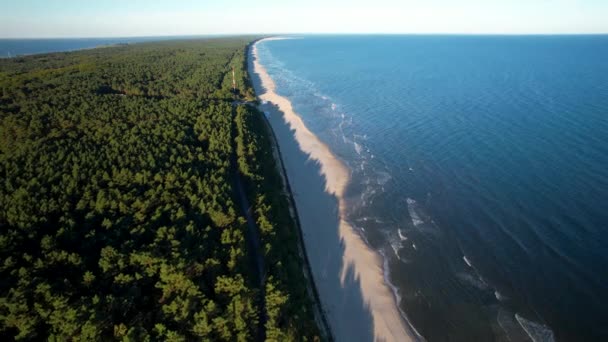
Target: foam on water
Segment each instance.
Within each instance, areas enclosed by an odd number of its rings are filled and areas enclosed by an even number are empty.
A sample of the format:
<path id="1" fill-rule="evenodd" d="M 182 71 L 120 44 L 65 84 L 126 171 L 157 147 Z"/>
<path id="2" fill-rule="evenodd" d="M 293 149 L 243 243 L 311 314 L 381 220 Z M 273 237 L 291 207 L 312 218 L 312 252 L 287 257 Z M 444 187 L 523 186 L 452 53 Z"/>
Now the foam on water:
<path id="1" fill-rule="evenodd" d="M 388 285 L 392 292 L 396 303 L 401 303 L 402 298 L 399 290 L 391 281 L 391 274 L 388 259 L 385 252 L 382 250 L 378 250 L 383 259 L 383 271 L 385 283 Z M 407 314 L 403 310 L 400 305 L 398 305 L 399 311 L 402 319 L 416 336 L 419 341 L 424 341 L 424 339 L 420 333 L 416 329 L 412 324 L 407 317 Z"/>
<path id="2" fill-rule="evenodd" d="M 403 246 L 401 244 L 399 241 L 391 240 L 390 243 L 391 247 L 394 252 L 394 253 L 397 258 L 397 259 L 401 260 L 401 258 L 399 254 L 399 252 Z"/>
<path id="3" fill-rule="evenodd" d="M 497 300 L 502 302 L 503 301 L 508 300 L 506 299 L 508 298 L 503 295 L 497 290 L 495 290 L 494 293 L 495 297 Z"/>
<path id="4" fill-rule="evenodd" d="M 396 231 L 398 231 L 398 234 L 401 240 L 401 241 L 405 241 L 408 240 L 407 236 L 405 236 L 402 232 L 400 228 Z"/>
<path id="5" fill-rule="evenodd" d="M 424 224 L 424 222 L 420 217 L 416 211 L 416 207 L 417 203 L 416 201 L 410 198 L 407 198 L 407 203 L 408 211 L 410 215 L 412 222 L 413 226 L 419 226 L 423 224 Z"/>
<path id="6" fill-rule="evenodd" d="M 496 315 L 496 321 L 498 325 L 502 331 L 502 333 L 498 333 L 500 336 L 503 332 L 509 341 L 528 341 L 528 336 L 526 332 L 515 318 L 515 315 L 511 312 L 502 308 L 498 308 Z"/>
<path id="7" fill-rule="evenodd" d="M 389 172 L 383 171 L 379 171 L 375 174 L 377 174 L 377 184 L 382 186 L 389 182 L 392 178 L 392 177 Z"/>
<path id="8" fill-rule="evenodd" d="M 481 290 L 487 290 L 489 287 L 487 283 L 482 279 L 469 273 L 465 273 L 463 272 L 457 274 L 457 277 L 463 281 L 463 282 Z"/>
<path id="9" fill-rule="evenodd" d="M 605 135 L 580 129 L 591 122 L 599 129 L 605 128 L 603 115 L 600 122 L 589 113 L 605 111 L 606 73 L 585 73 L 597 69 L 598 65 L 585 64 L 596 58 L 587 54 L 583 60 L 572 58 L 572 63 L 559 56 L 570 55 L 566 40 L 584 41 L 601 38 L 423 37 L 316 38 L 311 36 L 276 53 L 294 71 L 286 70 L 280 77 L 287 87 L 278 87 L 292 98 L 311 127 L 351 169 L 353 182 L 349 195 L 349 220 L 360 223 L 376 249 L 383 248 L 388 256 L 390 269 L 405 300 L 418 291 L 429 298 L 434 296 L 437 304 L 425 308 L 404 304 L 431 339 L 441 340 L 465 331 L 476 337 L 490 325 L 505 327 L 512 342 L 527 339 L 523 326 L 514 313 L 534 309 L 540 320 L 554 328 L 556 336 L 599 336 L 593 329 L 602 311 L 589 298 L 603 298 L 600 278 L 585 279 L 586 267 L 596 275 L 607 258 L 597 251 L 606 240 L 593 229 L 606 218 L 587 200 L 606 198 L 590 190 L 584 193 L 578 191 L 601 177 L 606 149 L 590 151 L 598 142 L 605 146 Z M 570 301 L 582 314 L 575 318 L 565 304 L 551 299 L 570 296 L 559 279 L 570 279 L 589 291 Z M 365 69 L 374 60 L 382 62 L 375 65 L 387 81 L 378 83 Z M 460 315 L 481 318 L 476 324 L 453 326 L 444 323 L 457 321 Z M 547 247 L 577 262 L 564 265 L 538 245 Z M 553 208 L 560 207 L 566 216 L 573 212 L 571 223 L 562 221 Z M 601 55 L 605 56 L 606 37 L 601 44 L 588 44 Z M 482 65 L 471 65 L 470 55 L 488 57 Z M 576 166 L 563 165 L 558 150 L 569 156 Z M 527 283 L 555 280 L 545 292 L 538 283 L 530 287 Z M 411 51 L 430 57 L 442 52 L 451 58 L 417 58 Z M 588 208 L 595 216 L 574 215 L 580 207 Z M 540 279 L 534 270 L 546 266 L 548 278 Z M 499 291 L 511 286 L 520 288 L 507 297 Z M 455 297 L 464 299 L 453 307 L 442 307 Z M 497 318 L 493 313 L 508 306 L 510 311 Z M 349 63 L 331 64 L 344 58 L 344 52 L 348 52 Z M 544 163 L 551 164 L 555 172 L 545 173 Z M 577 231 L 587 231 L 594 239 L 579 236 Z M 469 261 L 463 250 L 471 256 L 489 256 Z M 566 320 L 573 324 L 567 327 L 553 323 Z M 386 227 L 394 227 L 393 235 L 385 236 Z M 562 141 L 578 150 L 572 155 Z M 430 271 L 404 274 L 412 269 L 426 269 Z M 581 76 L 578 83 L 569 82 L 574 74 Z M 442 324 L 450 327 L 438 333 L 436 327 Z M 492 43 L 493 53 L 480 43 Z M 592 253 L 598 262 L 585 262 Z M 498 341 L 503 338 L 501 329 L 496 329 Z M 520 63 L 528 59 L 535 68 Z M 523 58 L 507 58 L 511 52 Z M 496 67 L 504 68 L 504 72 L 495 73 Z M 573 224 L 586 229 L 569 229 Z M 383 172 L 391 177 L 387 185 Z M 581 182 L 572 182 L 574 173 Z M 565 62 L 569 67 L 554 68 Z M 523 301 L 530 307 L 519 308 Z M 429 253 L 440 248 L 442 253 Z"/>
<path id="10" fill-rule="evenodd" d="M 385 231 L 384 235 L 394 253 L 396 258 L 400 260 L 401 260 L 401 255 L 400 257 L 399 253 L 403 247 L 403 243 L 398 234 L 391 230 L 387 231 Z"/>
<path id="11" fill-rule="evenodd" d="M 473 267 L 472 264 L 466 256 L 465 254 L 463 257 L 464 262 L 470 267 Z"/>
<path id="12" fill-rule="evenodd" d="M 531 339 L 535 342 L 551 342 L 555 341 L 553 331 L 548 327 L 540 323 L 534 322 L 525 318 L 520 315 L 516 313 L 515 316 L 517 320 L 521 326 L 526 332 Z"/>
<path id="13" fill-rule="evenodd" d="M 361 155 L 362 149 L 360 144 L 356 142 L 353 142 L 355 150 L 358 155 Z"/>

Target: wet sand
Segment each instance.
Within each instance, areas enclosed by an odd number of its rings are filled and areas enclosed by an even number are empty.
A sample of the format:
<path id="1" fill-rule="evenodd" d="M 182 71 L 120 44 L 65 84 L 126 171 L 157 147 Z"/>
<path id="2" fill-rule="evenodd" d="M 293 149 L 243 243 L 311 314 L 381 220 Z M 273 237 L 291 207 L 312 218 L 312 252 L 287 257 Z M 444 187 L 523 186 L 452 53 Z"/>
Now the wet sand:
<path id="1" fill-rule="evenodd" d="M 297 207 L 307 253 L 317 289 L 334 337 L 338 341 L 408 341 L 420 339 L 401 315 L 392 292 L 385 281 L 381 256 L 370 248 L 348 222 L 344 220 L 346 207 L 343 196 L 350 179 L 350 170 L 307 127 L 294 110 L 289 100 L 275 93 L 275 83 L 257 59 L 257 42 L 252 48 L 249 67 L 256 93 L 262 102 L 260 109 L 266 112 L 281 149 L 284 163 Z"/>

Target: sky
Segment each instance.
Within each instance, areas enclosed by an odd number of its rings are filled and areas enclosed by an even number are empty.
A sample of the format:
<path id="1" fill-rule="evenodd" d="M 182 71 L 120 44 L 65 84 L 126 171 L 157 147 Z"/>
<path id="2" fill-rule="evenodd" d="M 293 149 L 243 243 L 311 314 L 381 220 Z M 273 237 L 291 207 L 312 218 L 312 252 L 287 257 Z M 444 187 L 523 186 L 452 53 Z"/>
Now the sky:
<path id="1" fill-rule="evenodd" d="M 0 0 L 0 38 L 102 37 L 190 35 L 260 33 L 441 33 L 458 34 L 515 34 L 608 33 L 608 0 L 351 0 L 197 0 L 15 0 Z"/>

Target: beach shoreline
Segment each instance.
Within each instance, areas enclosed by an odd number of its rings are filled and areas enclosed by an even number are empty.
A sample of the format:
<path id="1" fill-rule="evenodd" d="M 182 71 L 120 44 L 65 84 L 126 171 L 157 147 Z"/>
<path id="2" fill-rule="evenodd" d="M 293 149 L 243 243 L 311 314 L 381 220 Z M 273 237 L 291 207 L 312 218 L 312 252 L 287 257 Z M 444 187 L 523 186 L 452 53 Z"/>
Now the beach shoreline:
<path id="1" fill-rule="evenodd" d="M 290 215 L 297 229 L 298 253 L 303 262 L 303 267 L 302 271 L 307 282 L 306 286 L 308 294 L 312 299 L 315 321 L 321 333 L 323 340 L 331 342 L 334 338 L 325 313 L 322 306 L 318 291 L 315 285 L 314 279 L 308 258 L 304 241 L 303 233 L 297 209 L 287 173 L 278 140 L 270 122 L 266 116 L 262 114 L 262 120 L 267 130 L 269 136 L 276 168 L 281 180 L 285 194 L 287 198 Z M 251 51 L 252 47 L 259 39 L 247 44 L 246 53 L 246 62 L 248 66 L 251 55 Z M 252 71 L 247 68 L 250 73 Z"/>
<path id="2" fill-rule="evenodd" d="M 350 171 L 331 151 L 328 146 L 318 139 L 307 127 L 294 110 L 289 100 L 275 92 L 275 83 L 258 59 L 257 44 L 262 41 L 282 38 L 265 38 L 254 43 L 250 49 L 252 65 L 250 72 L 259 78 L 259 84 L 256 90 L 257 96 L 262 102 L 274 107 L 282 116 L 284 122 L 289 128 L 300 150 L 308 156 L 308 160 L 315 162 L 324 181 L 324 191 L 336 201 L 337 207 L 334 216 L 339 243 L 335 248 L 342 251 L 340 259 L 327 261 L 340 264 L 337 276 L 342 289 L 356 287 L 355 291 L 350 290 L 349 297 L 355 292 L 359 297 L 367 317 L 359 318 L 371 320 L 370 327 L 373 340 L 388 341 L 408 341 L 421 339 L 400 311 L 393 292 L 385 280 L 382 256 L 368 246 L 360 235 L 346 220 L 346 206 L 344 195 L 351 176 Z M 319 290 L 321 305 L 325 310 L 331 328 L 338 340 L 342 334 L 336 327 L 348 328 L 344 321 L 349 319 L 341 316 L 340 311 L 347 311 L 340 306 L 346 302 L 331 301 L 332 296 L 340 297 L 340 295 L 331 293 L 330 289 L 336 292 L 337 287 L 328 285 L 333 275 L 323 274 L 327 269 L 318 262 L 310 265 L 313 271 L 313 280 L 321 289 Z M 310 221 L 305 215 L 311 215 L 311 211 L 299 211 L 302 221 Z M 301 228 L 306 236 L 307 225 L 303 224 Z M 282 144 L 280 137 L 275 137 L 277 144 Z M 281 165 L 290 161 L 280 160 Z M 294 180 L 293 173 L 289 179 Z M 305 248 L 307 254 L 311 249 Z M 288 166 L 285 173 L 289 170 Z"/>

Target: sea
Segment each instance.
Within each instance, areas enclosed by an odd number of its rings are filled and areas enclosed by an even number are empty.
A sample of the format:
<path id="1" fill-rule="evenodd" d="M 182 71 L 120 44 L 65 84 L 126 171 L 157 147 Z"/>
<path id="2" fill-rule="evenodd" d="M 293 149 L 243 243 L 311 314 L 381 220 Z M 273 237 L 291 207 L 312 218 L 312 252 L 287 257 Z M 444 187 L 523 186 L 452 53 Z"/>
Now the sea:
<path id="1" fill-rule="evenodd" d="M 347 193 L 348 221 L 384 259 L 384 272 L 407 319 L 428 341 L 608 341 L 608 127 L 608 35 L 575 36 L 305 35 L 283 40 L 267 40 L 258 45 L 260 60 L 276 83 L 278 93 L 288 98 L 307 126 L 348 166 L 353 175 Z"/>

